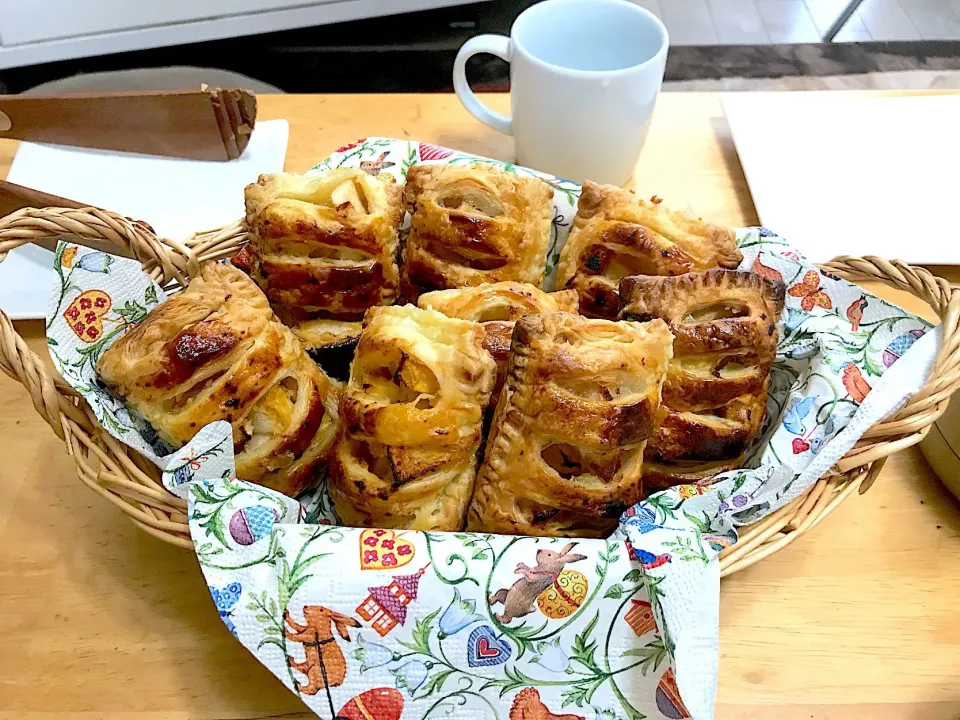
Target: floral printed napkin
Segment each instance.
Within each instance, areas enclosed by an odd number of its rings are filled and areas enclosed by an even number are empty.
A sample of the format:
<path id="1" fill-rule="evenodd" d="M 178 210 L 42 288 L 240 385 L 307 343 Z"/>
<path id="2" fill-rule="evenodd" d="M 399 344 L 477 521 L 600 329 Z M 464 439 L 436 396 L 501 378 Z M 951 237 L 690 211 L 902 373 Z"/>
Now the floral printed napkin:
<path id="1" fill-rule="evenodd" d="M 683 486 L 656 494 L 628 511 L 611 539 L 574 541 L 459 533 L 426 533 L 340 527 L 322 479 L 318 488 L 295 500 L 235 478 L 230 425 L 211 423 L 179 451 L 165 446 L 147 422 L 98 384 L 93 368 L 107 345 L 166 298 L 134 262 L 63 244 L 54 259 L 58 278 L 47 319 L 48 343 L 57 369 L 90 403 L 104 428 L 163 468 L 166 486 L 189 501 L 190 532 L 217 611 L 230 632 L 321 717 L 372 720 L 447 718 L 634 720 L 641 718 L 712 718 L 718 662 L 719 551 L 737 542 L 739 527 L 757 521 L 801 494 L 829 470 L 867 428 L 902 404 L 927 378 L 939 341 L 926 322 L 810 265 L 783 240 L 761 227 L 739 232 L 744 267 L 787 283 L 788 290 L 763 437 L 744 469 L 727 473 L 709 487 Z M 401 180 L 413 162 L 468 162 L 475 157 L 424 143 L 373 137 L 344 147 L 316 167 L 358 166 L 370 172 L 391 171 Z M 506 163 L 498 163 L 509 171 L 539 176 L 555 188 L 554 232 L 548 260 L 551 280 L 575 210 L 578 185 Z"/>

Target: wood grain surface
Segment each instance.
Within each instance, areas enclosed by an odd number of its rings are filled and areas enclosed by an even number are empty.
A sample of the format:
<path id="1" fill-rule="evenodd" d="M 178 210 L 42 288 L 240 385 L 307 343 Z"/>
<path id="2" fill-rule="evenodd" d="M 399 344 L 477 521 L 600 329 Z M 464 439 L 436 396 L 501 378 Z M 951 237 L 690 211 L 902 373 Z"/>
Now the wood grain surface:
<path id="1" fill-rule="evenodd" d="M 225 161 L 239 157 L 247 145 L 256 116 L 256 99 L 251 91 L 234 89 L 223 90 L 205 87 L 196 89 L 47 95 L 0 95 L 0 137 L 103 149 L 164 155 L 202 160 Z"/>
<path id="2" fill-rule="evenodd" d="M 0 375 L 0 718 L 305 718 L 313 716 L 237 643 L 220 622 L 193 556 L 149 537 L 76 480 L 66 450 L 37 416 L 21 386 Z M 916 447 L 890 458 L 872 490 L 849 500 L 812 532 L 771 558 L 723 581 L 721 593 L 721 655 L 717 719 L 730 720 L 956 720 L 960 714 L 960 508 L 939 483 Z M 451 95 L 348 96 L 265 96 L 260 99 L 260 119 L 286 117 L 292 124 L 286 169 L 303 172 L 337 147 L 362 136 L 381 135 L 425 140 L 503 159 L 511 157 L 512 141 L 475 122 Z M 740 226 L 757 221 L 717 95 L 692 93 L 662 95 L 634 181 L 635 188 L 713 220 Z M 45 352 L 41 322 L 16 324 L 35 351 Z M 0 168 L 8 169 L 16 143 L 0 141 Z M 485 98 L 495 109 L 507 109 L 507 96 Z"/>

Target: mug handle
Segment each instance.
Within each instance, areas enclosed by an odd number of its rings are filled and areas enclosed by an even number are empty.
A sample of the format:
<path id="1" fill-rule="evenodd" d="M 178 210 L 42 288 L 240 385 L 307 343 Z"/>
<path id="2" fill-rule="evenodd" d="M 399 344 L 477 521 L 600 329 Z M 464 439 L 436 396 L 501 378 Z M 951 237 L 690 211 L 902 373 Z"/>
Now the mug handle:
<path id="1" fill-rule="evenodd" d="M 488 34 L 472 38 L 463 45 L 456 56 L 453 73 L 453 82 L 455 91 L 460 101 L 475 118 L 502 133 L 512 134 L 512 122 L 510 117 L 492 110 L 480 101 L 471 89 L 466 79 L 465 68 L 467 60 L 475 54 L 488 53 L 496 56 L 509 63 L 511 59 L 510 39 L 504 35 Z"/>

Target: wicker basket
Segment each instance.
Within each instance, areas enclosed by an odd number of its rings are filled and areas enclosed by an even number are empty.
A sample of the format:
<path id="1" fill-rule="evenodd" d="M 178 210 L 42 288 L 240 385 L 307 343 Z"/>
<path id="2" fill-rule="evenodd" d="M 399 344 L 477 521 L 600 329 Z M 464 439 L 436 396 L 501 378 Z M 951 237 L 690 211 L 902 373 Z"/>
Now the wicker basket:
<path id="1" fill-rule="evenodd" d="M 721 554 L 722 576 L 741 570 L 786 546 L 815 526 L 855 491 L 866 492 L 877 477 L 887 456 L 921 441 L 935 420 L 944 413 L 951 395 L 960 385 L 960 291 L 924 269 L 876 258 L 838 257 L 821 268 L 849 280 L 874 279 L 909 292 L 928 303 L 940 318 L 944 340 L 929 382 L 894 415 L 869 429 L 839 463 L 806 493 L 763 520 L 741 531 L 739 542 Z M 100 428 L 87 404 L 48 364 L 29 349 L 7 316 L 0 310 L 0 368 L 28 389 L 35 408 L 65 443 L 83 483 L 127 513 L 135 524 L 154 536 L 180 547 L 191 548 L 185 502 L 167 492 L 161 483 L 159 468 Z M 247 240 L 241 223 L 195 235 L 181 243 L 157 238 L 149 226 L 99 209 L 24 208 L 0 220 L 0 260 L 19 245 L 68 237 L 73 241 L 121 256 L 136 258 L 159 285 L 181 287 L 197 273 L 201 263 L 232 256 Z"/>

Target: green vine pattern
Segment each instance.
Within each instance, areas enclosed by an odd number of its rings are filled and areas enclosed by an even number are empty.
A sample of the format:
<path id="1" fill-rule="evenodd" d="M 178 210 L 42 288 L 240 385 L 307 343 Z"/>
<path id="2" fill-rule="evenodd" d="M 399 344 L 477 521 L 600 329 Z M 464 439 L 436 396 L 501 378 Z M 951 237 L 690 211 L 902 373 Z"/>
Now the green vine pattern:
<path id="1" fill-rule="evenodd" d="M 169 447 L 157 437 L 148 422 L 110 395 L 96 380 L 96 366 L 103 353 L 113 340 L 141 321 L 159 302 L 156 286 L 150 283 L 144 289 L 140 300 L 129 299 L 121 306 L 104 315 L 102 319 L 108 330 L 94 343 L 75 346 L 70 349 L 71 357 L 65 355 L 60 343 L 52 336 L 47 337 L 48 350 L 59 372 L 74 388 L 88 399 L 101 424 L 116 435 L 125 436 L 132 430 L 161 454 L 171 451 Z M 80 265 L 75 264 L 66 274 L 62 265 L 63 252 L 75 247 L 61 242 L 58 246 L 54 266 L 59 278 L 59 293 L 54 311 L 47 320 L 47 330 L 61 317 L 60 312 L 70 293 L 83 291 L 71 278 Z M 81 260 L 97 253 L 88 253 L 77 258 Z"/>
<path id="2" fill-rule="evenodd" d="M 212 569 L 223 570 L 238 570 L 273 561 L 280 553 L 278 534 L 272 533 L 266 549 L 261 556 L 235 564 L 222 564 L 217 561 L 218 556 L 229 556 L 234 544 L 228 539 L 229 529 L 229 514 L 238 510 L 237 500 L 241 495 L 249 504 L 258 503 L 274 509 L 278 518 L 282 518 L 286 512 L 286 507 L 277 497 L 230 477 L 228 471 L 219 483 L 195 483 L 191 485 L 191 526 L 197 529 L 193 532 L 196 553 L 201 564 Z M 205 537 L 214 540 L 198 541 L 196 532 L 202 530 Z"/>
<path id="3" fill-rule="evenodd" d="M 322 538 L 331 543 L 340 543 L 344 538 L 343 532 L 337 527 L 318 527 L 302 526 L 307 529 L 307 534 L 291 564 L 278 541 L 285 529 L 271 533 L 271 548 L 265 557 L 254 564 L 268 562 L 273 564 L 277 574 L 277 584 L 276 599 L 266 591 L 248 594 L 247 609 L 254 613 L 253 618 L 261 624 L 264 635 L 257 647 L 258 651 L 267 646 L 275 646 L 282 654 L 289 677 L 291 689 L 299 694 L 299 684 L 289 663 L 284 628 L 284 617 L 294 596 L 313 575 L 309 570 L 321 560 L 332 556 L 332 552 L 309 553 L 315 541 Z"/>
<path id="4" fill-rule="evenodd" d="M 606 684 L 630 720 L 640 720 L 646 716 L 631 704 L 618 680 L 621 675 L 635 669 L 644 675 L 656 672 L 668 659 L 667 647 L 659 635 L 644 646 L 616 654 L 611 649 L 615 627 L 631 600 L 645 589 L 640 569 L 632 568 L 617 582 L 610 584 L 606 582 L 611 567 L 620 561 L 620 543 L 608 541 L 596 555 L 594 589 L 572 615 L 550 628 L 550 621 L 514 624 L 499 623 L 487 602 L 482 603 L 482 615 L 473 620 L 489 624 L 503 638 L 507 638 L 517 651 L 503 667 L 503 677 L 492 678 L 466 668 L 450 659 L 444 645 L 450 638 L 440 630 L 437 620 L 443 608 L 438 608 L 416 621 L 408 640 L 397 640 L 403 652 L 392 651 L 389 662 L 393 671 L 412 657 L 422 661 L 429 673 L 416 692 L 415 700 L 442 694 L 450 681 L 460 686 L 436 700 L 421 718 L 426 719 L 444 702 L 494 691 L 501 697 L 525 687 L 559 687 L 562 706 L 588 707 L 597 691 Z M 451 587 L 478 583 L 477 578 L 484 578 L 483 593 L 489 596 L 493 576 L 506 555 L 522 538 L 511 538 L 498 549 L 496 536 L 456 534 L 452 537 L 471 555 L 461 552 L 441 553 L 440 548 L 450 536 L 434 533 L 424 533 L 433 574 L 442 583 Z M 555 652 L 565 653 L 556 642 L 570 626 L 583 622 L 583 618 L 590 618 L 574 635 L 562 678 L 536 677 L 529 670 L 540 662 L 540 655 L 552 646 Z M 615 611 L 593 609 L 599 598 L 618 602 Z M 362 647 L 355 650 L 355 657 L 363 661 L 369 648 Z M 521 669 L 518 662 L 528 653 L 534 657 Z M 601 613 L 605 630 L 601 636 Z M 594 707 L 600 717 L 603 709 Z"/>

